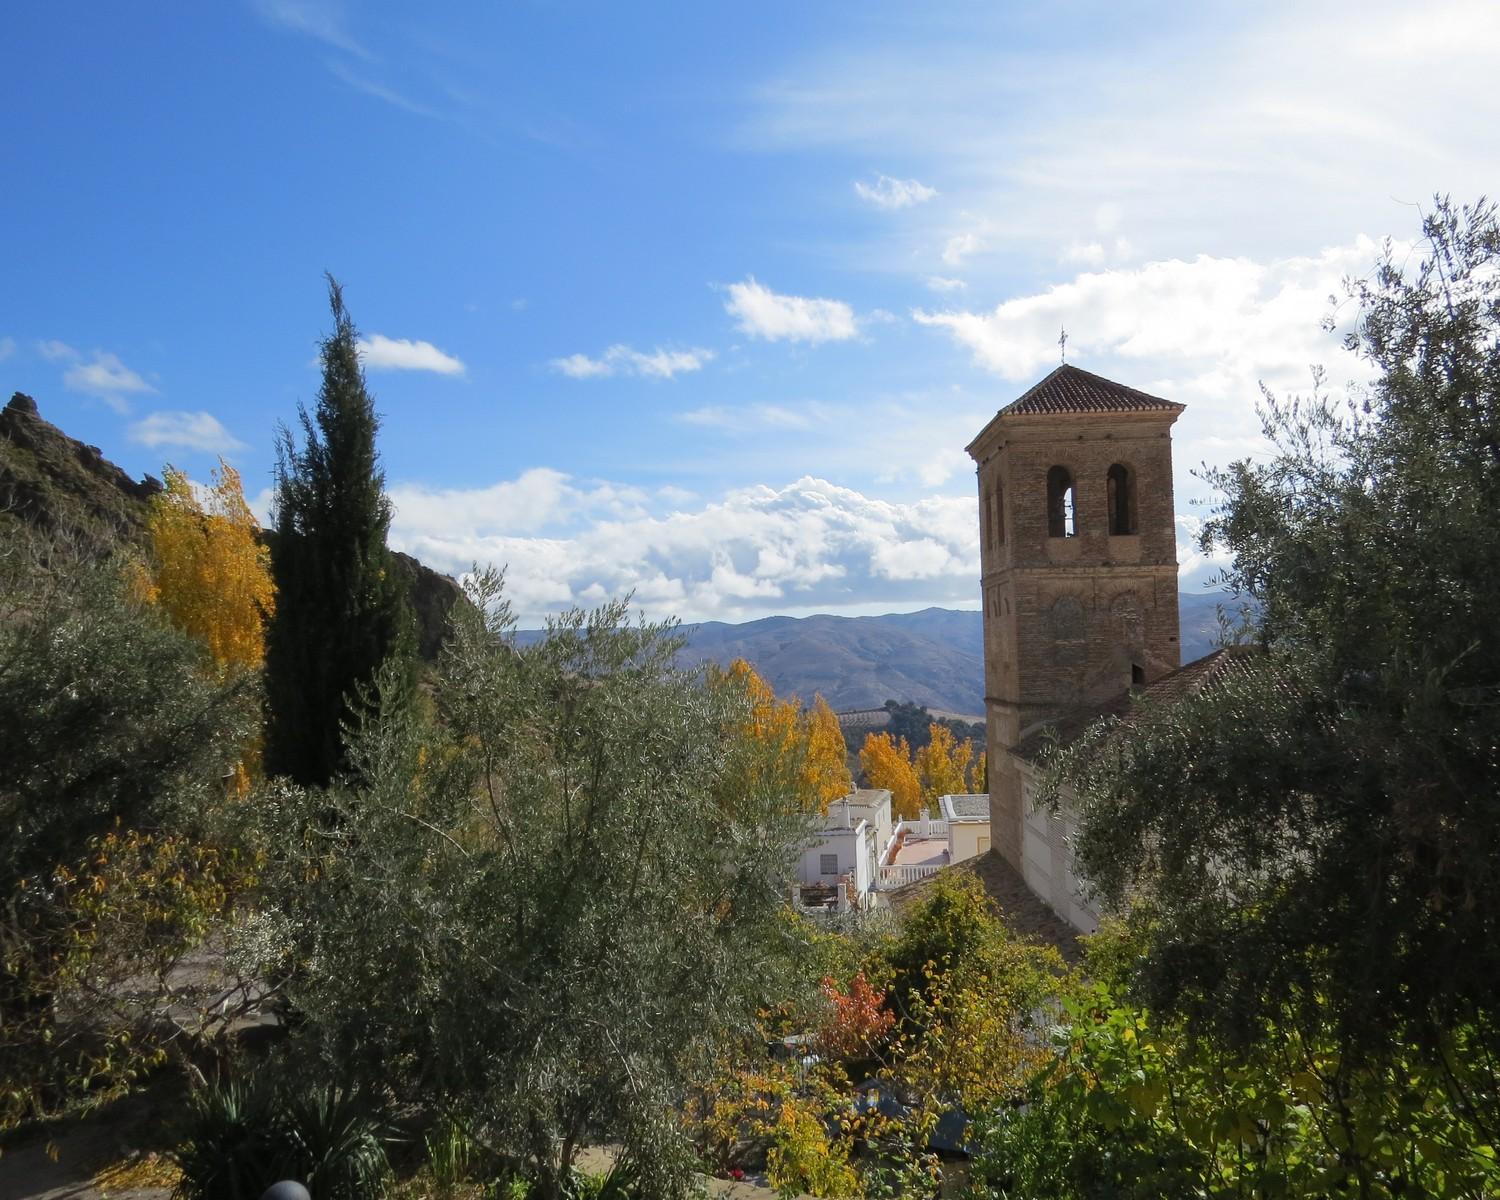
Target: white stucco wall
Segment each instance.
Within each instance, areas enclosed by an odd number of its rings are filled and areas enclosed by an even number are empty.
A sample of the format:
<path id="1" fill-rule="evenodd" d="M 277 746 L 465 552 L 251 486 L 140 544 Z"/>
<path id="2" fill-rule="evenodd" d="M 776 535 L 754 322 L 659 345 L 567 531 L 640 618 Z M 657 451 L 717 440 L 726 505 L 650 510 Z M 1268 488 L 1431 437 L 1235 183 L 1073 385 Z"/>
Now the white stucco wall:
<path id="1" fill-rule="evenodd" d="M 1063 919 L 1081 932 L 1092 933 L 1098 928 L 1098 913 L 1085 901 L 1085 891 L 1076 872 L 1072 848 L 1076 827 L 1076 816 L 1065 806 L 1055 815 L 1045 810 L 1038 811 L 1035 804 L 1035 778 L 1024 763 L 1021 770 L 1023 785 L 1022 795 L 1024 819 L 1022 855 L 1023 875 L 1027 886 Z"/>
<path id="2" fill-rule="evenodd" d="M 949 839 L 950 861 L 954 863 L 960 862 L 986 852 L 990 847 L 990 827 L 988 821 L 963 821 L 949 823 Z"/>

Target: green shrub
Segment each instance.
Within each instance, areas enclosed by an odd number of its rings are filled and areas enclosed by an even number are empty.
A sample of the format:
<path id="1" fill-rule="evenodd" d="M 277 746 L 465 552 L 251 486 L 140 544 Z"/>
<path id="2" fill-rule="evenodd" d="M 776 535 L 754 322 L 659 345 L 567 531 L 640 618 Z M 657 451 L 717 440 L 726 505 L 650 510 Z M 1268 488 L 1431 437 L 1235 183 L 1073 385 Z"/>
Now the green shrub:
<path id="1" fill-rule="evenodd" d="M 591 1172 L 574 1169 L 568 1193 L 569 1200 L 638 1200 L 641 1194 L 636 1171 L 628 1164 L 622 1161 L 614 1164 L 608 1172 Z"/>
<path id="2" fill-rule="evenodd" d="M 175 1194 L 176 1200 L 256 1200 L 269 1185 L 283 1179 L 300 1179 L 319 1200 L 363 1200 L 383 1194 L 390 1169 L 385 1149 L 386 1125 L 363 1098 L 333 1086 L 320 1085 L 302 1090 L 257 1081 L 248 1084 L 230 1083 L 205 1089 L 192 1098 L 187 1136 L 175 1155 L 183 1175 Z"/>
<path id="3" fill-rule="evenodd" d="M 475 1145 L 463 1126 L 455 1121 L 445 1118 L 424 1139 L 429 1170 L 440 1196 L 449 1195 L 461 1184 L 471 1180 L 475 1157 Z"/>

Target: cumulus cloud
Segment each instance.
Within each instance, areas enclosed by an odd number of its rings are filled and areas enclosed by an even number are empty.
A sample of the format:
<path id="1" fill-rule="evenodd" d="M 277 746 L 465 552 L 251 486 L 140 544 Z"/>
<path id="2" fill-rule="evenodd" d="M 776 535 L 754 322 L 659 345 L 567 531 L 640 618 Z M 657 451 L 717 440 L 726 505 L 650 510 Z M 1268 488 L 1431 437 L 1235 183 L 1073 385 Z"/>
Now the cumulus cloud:
<path id="1" fill-rule="evenodd" d="M 929 290 L 940 293 L 947 293 L 964 290 L 969 286 L 964 280 L 936 275 L 927 276 L 926 285 Z"/>
<path id="2" fill-rule="evenodd" d="M 160 411 L 151 414 L 130 426 L 129 435 L 132 441 L 154 448 L 175 447 L 208 453 L 225 454 L 246 449 L 246 445 L 233 436 L 212 414 L 204 411 Z"/>
<path id="3" fill-rule="evenodd" d="M 1203 518 L 1195 514 L 1178 514 L 1175 519 L 1176 547 L 1179 566 L 1179 586 L 1182 591 L 1201 591 L 1216 580 L 1217 575 L 1231 564 L 1232 556 L 1221 550 L 1211 554 L 1204 554 L 1200 547 L 1200 537 L 1204 523 Z"/>
<path id="4" fill-rule="evenodd" d="M 1328 340 L 1318 328 L 1344 276 L 1366 272 L 1378 254 L 1378 246 L 1366 237 L 1317 255 L 1258 262 L 1248 258 L 1219 258 L 1201 255 L 1194 259 L 1151 262 L 1136 268 L 1089 272 L 1041 292 L 1006 300 L 990 311 L 913 311 L 917 323 L 941 329 L 974 354 L 977 363 L 1007 379 L 1028 379 L 1055 358 L 1058 326 L 1068 327 L 1070 353 L 1117 355 L 1126 359 L 1248 363 L 1257 366 L 1261 378 L 1293 365 L 1304 379 L 1307 365 L 1325 358 Z"/>
<path id="5" fill-rule="evenodd" d="M 457 358 L 445 353 L 428 341 L 389 338 L 379 333 L 357 341 L 357 350 L 365 366 L 374 370 L 407 370 L 426 371 L 446 375 L 462 375 L 466 369 L 464 363 Z"/>
<path id="6" fill-rule="evenodd" d="M 1063 249 L 1060 258 L 1065 263 L 1098 267 L 1110 263 L 1122 262 L 1130 258 L 1133 252 L 1133 245 L 1124 237 L 1116 237 L 1112 241 L 1092 240 L 1088 241 L 1074 240 Z"/>
<path id="7" fill-rule="evenodd" d="M 1207 487 L 1190 473 L 1201 462 L 1220 464 L 1266 451 L 1256 410 L 1263 385 L 1282 395 L 1309 391 L 1312 366 L 1326 366 L 1332 394 L 1368 379 L 1370 367 L 1341 349 L 1341 330 L 1323 330 L 1321 321 L 1333 310 L 1338 318 L 1353 314 L 1349 307 L 1332 308 L 1346 277 L 1367 274 L 1380 251 L 1374 240 L 1362 237 L 1316 254 L 1265 260 L 1201 256 L 1080 274 L 1066 283 L 1007 300 L 990 310 L 913 311 L 915 322 L 942 332 L 971 353 L 977 366 L 1016 384 L 1017 391 L 1057 363 L 1059 327 L 1066 327 L 1068 362 L 1188 405 L 1174 433 L 1177 501 L 1206 497 Z"/>
<path id="8" fill-rule="evenodd" d="M 440 491 L 411 486 L 393 488 L 392 544 L 445 571 L 464 572 L 474 563 L 508 565 L 508 590 L 524 621 L 533 623 L 549 612 L 634 591 L 635 603 L 653 616 L 737 620 L 792 610 L 834 611 L 854 605 L 974 604 L 977 600 L 978 530 L 973 498 L 930 497 L 911 503 L 887 502 L 809 475 L 783 487 L 751 486 L 690 508 L 691 495 L 649 496 L 635 489 L 539 469 L 485 489 Z"/>
<path id="9" fill-rule="evenodd" d="M 678 374 L 700 370 L 715 357 L 709 349 L 667 350 L 659 348 L 649 353 L 640 352 L 625 344 L 611 345 L 598 359 L 579 353 L 551 360 L 550 365 L 555 371 L 576 379 L 608 377 L 619 375 L 669 379 Z"/>
<path id="10" fill-rule="evenodd" d="M 894 210 L 921 204 L 937 196 L 937 190 L 914 179 L 902 180 L 879 174 L 872 185 L 858 180 L 853 185 L 856 193 L 861 199 L 881 209 Z"/>
<path id="11" fill-rule="evenodd" d="M 770 341 L 784 340 L 814 344 L 855 338 L 858 331 L 852 308 L 844 302 L 832 299 L 810 298 L 775 293 L 751 277 L 742 282 L 729 285 L 725 309 L 736 321 L 738 329 L 754 337 Z"/>
<path id="12" fill-rule="evenodd" d="M 136 372 L 128 367 L 113 353 L 95 351 L 87 362 L 69 350 L 69 354 L 59 357 L 72 357 L 74 361 L 64 374 L 63 383 L 69 389 L 97 397 L 120 413 L 128 411 L 127 395 L 134 393 L 150 393 L 156 390 Z"/>

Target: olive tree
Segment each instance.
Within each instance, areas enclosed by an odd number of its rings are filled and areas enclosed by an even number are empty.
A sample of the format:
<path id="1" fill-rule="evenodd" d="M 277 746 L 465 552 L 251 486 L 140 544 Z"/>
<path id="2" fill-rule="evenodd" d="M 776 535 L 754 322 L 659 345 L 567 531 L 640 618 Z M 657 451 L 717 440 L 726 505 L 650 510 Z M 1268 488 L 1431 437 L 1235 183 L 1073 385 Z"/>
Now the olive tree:
<path id="1" fill-rule="evenodd" d="M 1493 205 L 1459 209 L 1441 199 L 1424 224 L 1425 244 L 1411 257 L 1388 248 L 1370 275 L 1348 285 L 1357 314 L 1347 346 L 1371 366 L 1374 381 L 1340 404 L 1324 394 L 1265 406 L 1265 427 L 1276 453 L 1211 474 L 1223 498 L 1204 534 L 1205 547 L 1233 555 L 1226 582 L 1259 606 L 1258 649 L 1241 654 L 1196 696 L 1133 713 L 1125 728 L 1103 728 L 1057 764 L 1081 802 L 1079 864 L 1111 902 L 1130 909 L 1141 949 L 1133 979 L 1145 1003 L 1237 1043 L 1313 1030 L 1335 1049 L 1310 1067 L 1338 1083 L 1414 1057 L 1490 1144 L 1500 1132 L 1500 810 L 1500 673 L 1500 236 Z"/>
<path id="2" fill-rule="evenodd" d="M 261 919 L 299 968 L 288 994 L 301 1016 L 300 1045 L 351 1082 L 371 1081 L 449 1113 L 498 1150 L 522 1160 L 546 1197 L 559 1194 L 578 1149 L 592 1139 L 619 1143 L 653 1195 L 677 1195 L 686 1185 L 690 1160 L 676 1111 L 718 1038 L 749 1027 L 757 1005 L 776 989 L 794 929 L 783 917 L 789 868 L 807 819 L 795 801 L 796 762 L 755 760 L 765 752 L 747 735 L 750 698 L 731 683 L 708 684 L 674 665 L 680 642 L 669 626 L 628 623 L 623 603 L 555 620 L 540 645 L 518 647 L 496 575 L 475 580 L 435 688 L 436 721 L 425 725 L 408 704 L 381 705 L 350 738 L 350 781 L 323 791 L 280 787 L 258 831 L 281 874 L 271 880 Z"/>
<path id="3" fill-rule="evenodd" d="M 168 1008 L 158 984 L 180 954 L 203 937 L 202 923 L 221 907 L 217 852 L 200 843 L 205 824 L 253 728 L 257 698 L 253 673 L 216 670 L 198 642 L 170 626 L 161 612 L 133 594 L 125 561 L 96 561 L 60 537 L 42 538 L 16 528 L 0 548 L 0 1010 L 0 1127 L 90 1091 L 97 1095 L 127 1080 L 162 1044 L 153 1037 Z M 130 977 L 142 994 L 128 997 L 117 984 Z"/>

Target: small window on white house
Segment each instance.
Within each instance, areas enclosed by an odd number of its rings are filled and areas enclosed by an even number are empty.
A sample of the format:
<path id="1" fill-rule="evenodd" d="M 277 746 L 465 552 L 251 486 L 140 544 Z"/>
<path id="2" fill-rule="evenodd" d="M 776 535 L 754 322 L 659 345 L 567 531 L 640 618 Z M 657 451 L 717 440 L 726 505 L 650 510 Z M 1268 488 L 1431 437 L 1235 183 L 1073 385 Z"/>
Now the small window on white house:
<path id="1" fill-rule="evenodd" d="M 839 861 L 837 853 L 825 853 L 820 855 L 820 873 L 824 875 L 839 875 Z"/>

